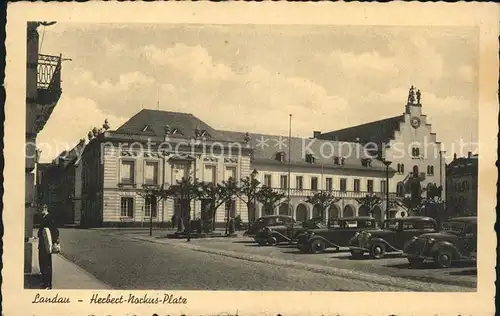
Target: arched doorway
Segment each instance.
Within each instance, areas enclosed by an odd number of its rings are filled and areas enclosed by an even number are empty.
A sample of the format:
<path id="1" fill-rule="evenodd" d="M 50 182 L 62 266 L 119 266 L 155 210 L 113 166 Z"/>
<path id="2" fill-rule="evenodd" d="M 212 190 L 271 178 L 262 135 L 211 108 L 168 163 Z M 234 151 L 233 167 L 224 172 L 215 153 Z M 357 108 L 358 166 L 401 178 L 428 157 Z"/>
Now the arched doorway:
<path id="1" fill-rule="evenodd" d="M 355 210 L 353 206 L 348 204 L 349 205 L 344 206 L 343 217 L 347 218 L 350 217 L 354 217 L 355 215 Z"/>
<path id="2" fill-rule="evenodd" d="M 329 209 L 329 214 L 328 214 L 330 219 L 339 218 L 340 216 L 340 208 L 336 205 L 331 205 Z"/>
<path id="3" fill-rule="evenodd" d="M 322 217 L 321 207 L 319 205 L 315 205 L 313 208 L 313 218 L 318 218 Z"/>
<path id="4" fill-rule="evenodd" d="M 282 203 L 279 208 L 279 215 L 289 215 L 289 204 L 286 203 Z"/>
<path id="5" fill-rule="evenodd" d="M 303 204 L 299 204 L 296 211 L 296 221 L 300 221 L 302 222 L 307 220 L 308 218 L 308 212 L 307 207 Z"/>
<path id="6" fill-rule="evenodd" d="M 374 211 L 373 209 L 373 214 L 375 219 L 380 222 L 382 221 L 382 211 L 380 207 L 379 206 L 375 206 Z"/>
<path id="7" fill-rule="evenodd" d="M 369 208 L 365 205 L 361 205 L 359 208 L 358 212 L 358 216 L 370 216 Z"/>
<path id="8" fill-rule="evenodd" d="M 404 196 L 404 183 L 402 182 L 398 182 L 397 185 L 397 195 L 400 197 Z"/>

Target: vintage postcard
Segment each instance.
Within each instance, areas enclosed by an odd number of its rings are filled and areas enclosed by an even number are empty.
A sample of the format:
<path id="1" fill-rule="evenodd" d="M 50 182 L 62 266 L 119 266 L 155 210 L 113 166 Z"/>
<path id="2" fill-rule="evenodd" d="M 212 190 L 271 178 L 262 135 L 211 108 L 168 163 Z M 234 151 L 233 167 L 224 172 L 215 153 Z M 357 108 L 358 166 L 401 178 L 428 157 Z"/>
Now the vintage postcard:
<path id="1" fill-rule="evenodd" d="M 494 315 L 495 254 L 496 158 L 498 123 L 498 8 L 495 4 L 348 3 L 227 2 L 115 3 L 94 2 L 85 4 L 17 3 L 8 6 L 6 87 L 5 156 L 3 307 L 5 315 L 159 316 L 190 315 Z"/>

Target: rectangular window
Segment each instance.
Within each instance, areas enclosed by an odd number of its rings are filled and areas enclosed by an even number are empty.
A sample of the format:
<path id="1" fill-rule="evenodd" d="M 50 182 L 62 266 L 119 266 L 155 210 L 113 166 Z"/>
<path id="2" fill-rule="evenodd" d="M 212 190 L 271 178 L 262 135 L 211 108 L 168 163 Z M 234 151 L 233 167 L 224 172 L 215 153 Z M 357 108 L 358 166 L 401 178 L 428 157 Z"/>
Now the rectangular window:
<path id="1" fill-rule="evenodd" d="M 427 174 L 430 175 L 434 175 L 434 166 L 427 166 Z"/>
<path id="2" fill-rule="evenodd" d="M 186 163 L 175 163 L 173 164 L 172 165 L 172 181 L 174 185 L 176 182 L 188 177 L 188 164 Z"/>
<path id="3" fill-rule="evenodd" d="M 331 191 L 333 190 L 333 182 L 332 178 L 328 177 L 326 179 L 326 190 Z"/>
<path id="4" fill-rule="evenodd" d="M 345 178 L 341 178 L 340 181 L 340 191 L 341 191 L 345 192 L 347 189 L 347 179 Z"/>
<path id="5" fill-rule="evenodd" d="M 152 217 L 156 217 L 157 215 L 157 201 L 156 197 L 147 197 L 149 198 L 145 198 L 145 210 L 144 208 L 145 214 L 144 212 L 145 217 L 150 217 L 151 212 L 152 213 Z"/>
<path id="6" fill-rule="evenodd" d="M 300 190 L 304 189 L 303 188 L 303 177 L 301 176 L 297 176 L 296 179 L 296 188 Z"/>
<path id="7" fill-rule="evenodd" d="M 280 178 L 280 188 L 285 189 L 289 188 L 288 187 L 288 177 L 285 175 L 281 175 Z"/>
<path id="8" fill-rule="evenodd" d="M 210 183 L 215 184 L 216 182 L 216 166 L 212 165 L 206 165 L 205 167 L 203 181 L 207 183 Z"/>
<path id="9" fill-rule="evenodd" d="M 373 180 L 367 180 L 367 191 L 371 193 L 372 191 L 373 193 Z"/>
<path id="10" fill-rule="evenodd" d="M 354 179 L 354 190 L 355 192 L 359 192 L 360 190 L 360 179 Z"/>
<path id="11" fill-rule="evenodd" d="M 146 185 L 147 184 L 158 184 L 158 163 L 156 162 L 146 162 L 145 167 L 144 176 Z"/>
<path id="12" fill-rule="evenodd" d="M 121 217 L 127 217 L 132 218 L 133 216 L 133 198 L 131 197 L 122 197 L 121 200 Z"/>
<path id="13" fill-rule="evenodd" d="M 225 179 L 228 180 L 231 178 L 236 181 L 237 181 L 236 168 L 237 167 L 226 167 L 225 172 Z"/>
<path id="14" fill-rule="evenodd" d="M 381 180 L 380 182 L 381 188 L 380 192 L 385 193 L 386 193 L 386 188 L 387 190 L 386 186 L 387 182 L 385 180 Z"/>
<path id="15" fill-rule="evenodd" d="M 404 164 L 397 164 L 397 172 L 400 173 L 404 173 Z"/>
<path id="16" fill-rule="evenodd" d="M 123 161 L 121 162 L 120 171 L 120 183 L 129 184 L 135 184 L 134 180 L 135 168 L 134 161 Z"/>
<path id="17" fill-rule="evenodd" d="M 311 190 L 318 190 L 318 178 L 316 177 L 312 177 L 311 180 Z"/>
<path id="18" fill-rule="evenodd" d="M 270 174 L 265 174 L 264 177 L 264 184 L 265 186 L 270 188 L 271 186 L 272 188 L 272 175 Z"/>

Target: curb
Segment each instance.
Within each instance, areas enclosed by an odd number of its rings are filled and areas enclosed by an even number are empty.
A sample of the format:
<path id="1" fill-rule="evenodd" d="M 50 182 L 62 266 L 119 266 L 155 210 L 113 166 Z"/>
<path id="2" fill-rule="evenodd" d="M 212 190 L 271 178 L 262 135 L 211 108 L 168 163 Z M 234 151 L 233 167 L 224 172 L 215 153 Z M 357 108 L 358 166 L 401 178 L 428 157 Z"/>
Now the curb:
<path id="1" fill-rule="evenodd" d="M 399 277 L 385 276 L 363 272 L 355 272 L 351 270 L 332 267 L 328 267 L 316 264 L 303 263 L 271 258 L 263 256 L 250 254 L 245 254 L 233 251 L 204 248 L 196 245 L 169 241 L 165 242 L 161 242 L 147 238 L 135 236 L 126 236 L 132 239 L 140 240 L 155 243 L 162 243 L 185 248 L 195 251 L 223 256 L 252 262 L 265 263 L 275 265 L 282 266 L 339 277 L 365 282 L 374 283 L 400 289 L 406 291 L 425 292 L 429 292 L 429 284 L 424 282 Z M 433 283 L 433 287 L 432 292 L 472 292 L 476 289 L 452 285 L 445 285 L 437 283 Z M 435 289 L 438 285 L 441 289 Z"/>

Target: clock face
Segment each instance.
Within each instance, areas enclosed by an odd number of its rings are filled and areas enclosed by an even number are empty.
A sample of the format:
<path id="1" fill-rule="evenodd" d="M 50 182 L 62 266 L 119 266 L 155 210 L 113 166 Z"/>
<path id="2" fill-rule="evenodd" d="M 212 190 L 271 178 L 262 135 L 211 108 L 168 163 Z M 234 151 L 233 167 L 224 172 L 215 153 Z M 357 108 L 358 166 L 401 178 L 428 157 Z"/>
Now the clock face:
<path id="1" fill-rule="evenodd" d="M 418 128 L 420 125 L 420 119 L 417 117 L 413 117 L 411 120 L 411 124 L 413 128 Z"/>

